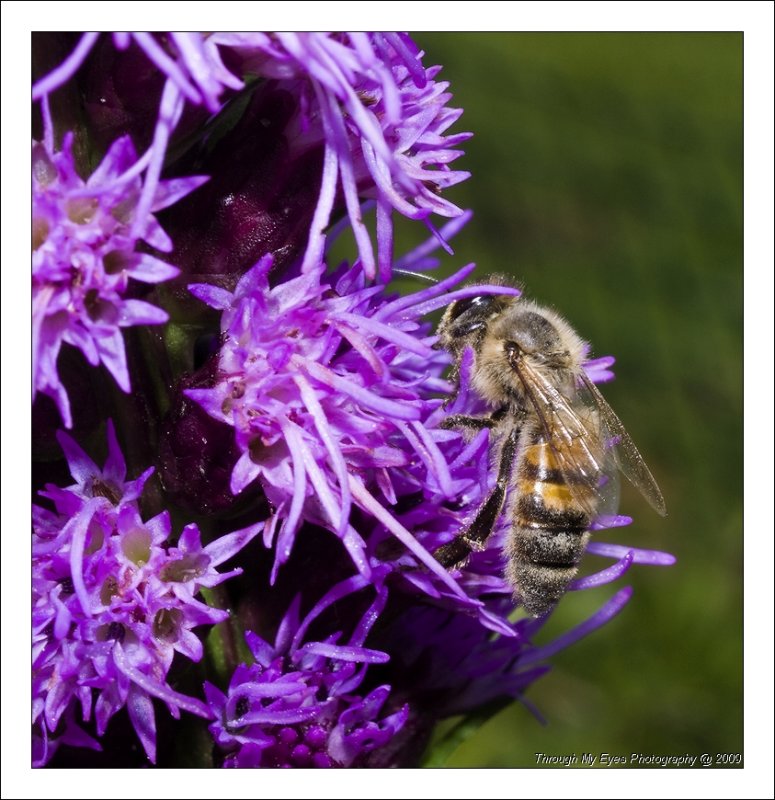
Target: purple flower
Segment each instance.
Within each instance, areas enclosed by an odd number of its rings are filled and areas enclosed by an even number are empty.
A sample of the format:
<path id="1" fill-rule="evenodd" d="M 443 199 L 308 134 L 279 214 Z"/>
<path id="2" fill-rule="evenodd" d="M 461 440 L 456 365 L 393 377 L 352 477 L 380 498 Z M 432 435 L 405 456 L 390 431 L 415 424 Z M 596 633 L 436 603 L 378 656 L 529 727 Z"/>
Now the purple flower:
<path id="1" fill-rule="evenodd" d="M 380 593 L 344 643 L 341 632 L 332 633 L 320 641 L 309 641 L 306 634 L 315 620 L 334 603 L 366 585 L 361 578 L 353 578 L 338 584 L 300 620 L 299 613 L 301 597 L 297 595 L 281 622 L 273 645 L 250 631 L 245 637 L 255 662 L 236 667 L 225 694 L 209 683 L 205 684 L 205 693 L 216 720 L 210 727 L 214 740 L 225 753 L 225 767 L 348 767 L 369 766 L 370 754 L 386 747 L 401 730 L 409 713 L 408 706 L 391 699 L 390 686 L 382 684 L 364 693 L 362 686 L 369 665 L 386 663 L 390 658 L 386 653 L 365 647 L 363 643 L 385 603 L 386 593 Z"/>
<path id="2" fill-rule="evenodd" d="M 37 390 L 54 398 L 66 427 L 73 426 L 67 390 L 57 373 L 57 361 L 63 342 L 78 348 L 91 366 L 104 365 L 124 392 L 131 391 L 122 330 L 136 325 L 164 323 L 169 314 L 145 301 L 132 297 L 132 281 L 150 284 L 162 283 L 178 274 L 178 269 L 136 248 L 140 238 L 160 251 L 170 251 L 172 243 L 150 213 L 141 220 L 142 236 L 132 232 L 132 226 L 138 222 L 137 204 L 143 181 L 133 172 L 137 157 L 128 136 L 117 140 L 85 183 L 77 172 L 73 152 L 73 134 L 67 134 L 59 153 L 41 143 L 32 143 L 33 169 L 33 399 Z M 150 212 L 169 206 L 206 180 L 194 177 L 161 182 L 157 187 Z"/>
<path id="3" fill-rule="evenodd" d="M 69 487 L 63 489 L 49 483 L 40 494 L 50 499 L 60 513 L 71 517 L 79 512 L 88 501 L 99 496 L 107 500 L 105 507 L 119 507 L 126 503 L 130 503 L 139 499 L 146 481 L 154 471 L 151 467 L 133 481 L 126 482 L 126 463 L 118 442 L 112 420 L 107 421 L 107 431 L 108 453 L 104 467 L 100 469 L 94 462 L 70 436 L 62 431 L 57 432 L 58 441 L 67 461 L 70 472 L 76 483 Z"/>
<path id="4" fill-rule="evenodd" d="M 224 65 L 222 58 L 239 63 L 239 71 L 267 77 L 295 98 L 296 112 L 285 129 L 292 159 L 303 158 L 306 153 L 324 147 L 321 184 L 303 265 L 304 271 L 317 269 L 338 193 L 341 189 L 366 276 L 373 281 L 378 271 L 383 282 L 390 278 L 392 255 L 392 210 L 430 225 L 429 215 L 460 216 L 463 211 L 440 195 L 443 190 L 470 177 L 468 172 L 451 169 L 449 165 L 463 153 L 455 148 L 472 134 L 444 135 L 463 111 L 449 108 L 448 83 L 434 81 L 441 67 L 423 67 L 422 54 L 406 33 L 219 33 L 206 36 L 196 33 L 168 34 L 113 34 L 113 46 L 124 51 L 132 42 L 165 77 L 152 144 L 140 163 L 148 174 L 137 206 L 143 218 L 151 210 L 167 146 L 187 103 L 219 112 L 225 90 L 240 90 L 244 82 Z M 33 86 L 33 101 L 42 100 L 44 120 L 49 120 L 48 96 L 67 82 L 83 64 L 97 41 L 98 34 L 85 34 L 69 58 Z M 362 215 L 361 200 L 372 196 L 377 202 L 377 259 Z M 140 219 L 131 228 L 136 236 L 144 232 Z"/>
<path id="5" fill-rule="evenodd" d="M 470 173 L 451 169 L 448 165 L 463 153 L 455 148 L 472 134 L 443 135 L 463 111 L 447 108 L 447 83 L 433 81 L 441 68 L 425 68 L 421 62 L 422 54 L 406 34 L 396 33 L 249 33 L 245 34 L 215 34 L 214 42 L 233 49 L 243 58 L 243 70 L 274 79 L 296 98 L 298 112 L 289 124 L 287 134 L 294 158 L 324 143 L 325 148 L 322 181 L 302 271 L 317 270 L 338 191 L 342 192 L 364 272 L 369 279 L 374 279 L 378 268 L 381 281 L 390 279 L 392 256 L 392 209 L 412 219 L 426 220 L 432 212 L 449 218 L 463 213 L 458 207 L 441 197 L 441 191 L 468 178 Z M 376 262 L 369 234 L 362 218 L 361 198 L 376 198 L 378 255 Z"/>
<path id="6" fill-rule="evenodd" d="M 390 669 L 395 688 L 410 696 L 411 720 L 418 715 L 427 725 L 448 717 L 472 713 L 497 701 L 520 699 L 531 684 L 549 671 L 548 658 L 604 625 L 623 610 L 633 591 L 626 586 L 608 600 L 589 618 L 549 643 L 538 645 L 534 642 L 544 623 L 544 619 L 523 618 L 511 624 L 510 636 L 493 635 L 475 618 L 434 606 L 417 604 L 397 615 L 381 630 L 376 643 L 393 654 Z M 503 597 L 492 604 L 505 615 L 510 611 L 508 598 Z"/>
<path id="7" fill-rule="evenodd" d="M 155 760 L 155 725 L 152 698 L 164 700 L 171 715 L 178 717 L 182 709 L 206 718 L 210 713 L 201 701 L 178 693 L 167 679 L 176 652 L 195 662 L 202 658 L 202 643 L 191 629 L 224 621 L 229 613 L 209 607 L 195 597 L 201 588 L 215 586 L 243 570 L 219 573 L 214 568 L 232 556 L 261 531 L 261 524 L 230 534 L 202 547 L 197 526 L 187 525 L 175 546 L 164 546 L 172 532 L 167 512 L 143 522 L 136 503 L 151 469 L 135 481 L 125 483 L 125 462 L 109 425 L 109 458 L 101 471 L 65 433 L 59 436 L 77 484 L 65 490 L 49 485 L 43 494 L 53 502 L 56 512 L 33 506 L 33 723 L 37 725 L 42 763 L 56 750 L 51 738 L 63 717 L 68 720 L 66 731 L 77 731 L 61 741 L 92 741 L 73 721 L 72 712 L 78 702 L 85 722 L 95 713 L 97 736 L 102 736 L 111 717 L 124 706 L 151 762 Z"/>
<path id="8" fill-rule="evenodd" d="M 214 387 L 186 391 L 214 418 L 234 427 L 241 455 L 232 472 L 231 489 L 236 495 L 257 478 L 275 511 L 265 530 L 265 544 L 271 547 L 279 519 L 283 519 L 276 541 L 275 572 L 289 558 L 298 526 L 305 520 L 334 531 L 343 541 L 358 570 L 366 576 L 370 571 L 363 538 L 349 521 L 354 502 L 371 515 L 382 514 L 365 484 L 371 482 L 389 504 L 396 501 L 390 473 L 419 464 L 428 491 L 453 496 L 447 465 L 437 443 L 456 436 L 444 430 L 429 431 L 425 420 L 441 405 L 436 393 L 447 385 L 440 377 L 450 358 L 432 347 L 435 338 L 420 316 L 456 298 L 486 292 L 504 292 L 503 287 L 472 286 L 446 295 L 445 291 L 470 272 L 470 267 L 433 287 L 403 298 L 386 298 L 381 287 L 366 287 L 360 270 L 344 269 L 329 282 L 323 279 L 323 266 L 271 288 L 268 278 L 272 258 L 266 257 L 241 279 L 234 292 L 201 283 L 189 289 L 207 304 L 222 311 L 223 344 L 219 357 L 219 378 Z M 406 530 L 395 524 L 389 530 L 453 588 L 446 573 Z"/>

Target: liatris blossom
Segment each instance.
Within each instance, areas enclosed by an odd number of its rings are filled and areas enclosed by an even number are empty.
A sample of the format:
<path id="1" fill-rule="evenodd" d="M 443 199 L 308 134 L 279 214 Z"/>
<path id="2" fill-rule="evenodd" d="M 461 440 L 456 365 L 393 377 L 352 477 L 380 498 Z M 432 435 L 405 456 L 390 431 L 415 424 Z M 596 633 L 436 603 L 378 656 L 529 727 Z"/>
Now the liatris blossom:
<path id="1" fill-rule="evenodd" d="M 452 498 L 454 490 L 436 440 L 456 438 L 445 430 L 428 431 L 427 418 L 440 404 L 433 394 L 449 356 L 432 348 L 434 340 L 419 315 L 457 296 L 464 297 L 483 292 L 503 291 L 502 287 L 471 286 L 449 295 L 443 293 L 451 281 L 390 303 L 384 301 L 381 287 L 366 287 L 361 272 L 351 269 L 330 281 L 323 281 L 324 266 L 271 288 L 267 280 L 272 258 L 266 257 L 242 278 L 233 293 L 210 285 L 192 285 L 190 291 L 222 313 L 222 343 L 218 363 L 218 380 L 213 388 L 186 391 L 213 417 L 233 427 L 241 453 L 231 477 L 231 490 L 236 495 L 258 477 L 275 511 L 265 533 L 265 544 L 272 547 L 277 520 L 283 519 L 277 538 L 275 571 L 289 557 L 299 525 L 304 520 L 332 529 L 343 541 L 357 569 L 367 576 L 370 571 L 364 540 L 349 522 L 353 499 L 363 507 L 368 493 L 363 483 L 382 477 L 381 492 L 389 503 L 396 502 L 387 469 L 400 470 L 418 461 L 424 465 L 429 490 Z M 427 553 L 424 563 L 446 578 Z"/>
<path id="2" fill-rule="evenodd" d="M 160 251 L 170 251 L 172 243 L 150 213 L 142 222 L 142 237 L 131 232 L 137 217 L 137 203 L 143 180 L 132 171 L 138 160 L 128 136 L 116 141 L 86 182 L 77 173 L 73 150 L 73 135 L 68 133 L 59 152 L 44 144 L 33 143 L 32 158 L 33 180 L 32 224 L 33 228 L 33 401 L 37 390 L 54 398 L 66 428 L 73 425 L 68 395 L 57 372 L 57 360 L 63 343 L 77 347 L 92 367 L 103 363 L 124 393 L 131 389 L 122 329 L 138 325 L 159 325 L 169 318 L 165 311 L 132 296 L 132 281 L 156 285 L 177 275 L 179 269 L 137 248 L 140 238 Z M 150 211 L 156 211 L 176 202 L 205 181 L 204 177 L 162 181 L 156 188 Z"/>
<path id="3" fill-rule="evenodd" d="M 56 436 L 74 482 L 55 479 L 57 442 L 42 429 L 35 440 L 41 459 L 33 474 L 41 504 L 33 506 L 33 732 L 36 764 L 68 763 L 68 747 L 101 748 L 110 719 L 126 715 L 149 760 L 156 760 L 157 714 L 212 737 L 197 763 L 255 767 L 402 766 L 418 764 L 437 722 L 453 715 L 476 715 L 515 699 L 550 668 L 552 655 L 621 612 L 632 591 L 621 587 L 590 618 L 546 644 L 541 620 L 521 617 L 504 574 L 503 542 L 511 533 L 505 514 L 482 550 L 448 571 L 432 555 L 462 531 L 494 485 L 489 431 L 468 438 L 442 425 L 449 413 L 476 414 L 483 403 L 471 386 L 474 352 L 466 352 L 449 379 L 450 355 L 439 348 L 429 315 L 459 298 L 518 291 L 472 278 L 473 263 L 429 286 L 399 296 L 388 284 L 396 269 L 421 274 L 440 266 L 434 257 L 470 220 L 445 193 L 469 174 L 450 167 L 468 134 L 447 132 L 460 115 L 438 74 L 406 33 L 217 33 L 50 36 L 70 55 L 33 85 L 38 141 L 33 144 L 33 393 L 51 396 L 66 428 Z M 588 548 L 590 571 L 572 583 L 570 595 L 619 580 L 634 563 L 672 564 L 670 555 L 594 541 Z M 86 386 L 70 377 L 70 356 L 81 352 L 84 370 L 104 366 L 121 391 L 94 398 L 94 419 L 79 407 Z M 398 259 L 393 255 L 393 212 L 430 228 L 430 239 Z M 101 469 L 75 441 L 94 443 L 107 423 L 108 455 Z M 331 242 L 349 231 L 355 243 L 347 263 L 331 264 Z M 612 380 L 612 357 L 585 362 L 594 381 Z M 627 526 L 628 516 L 595 519 L 595 530 Z M 127 468 L 110 417 L 130 447 Z M 595 555 L 614 562 L 592 572 Z M 451 218 L 437 232 L 431 217 Z M 373 234 L 363 220 L 375 213 Z"/>
<path id="4" fill-rule="evenodd" d="M 301 598 L 298 594 L 280 623 L 272 645 L 251 631 L 245 635 L 253 658 L 253 664 L 238 666 L 231 678 L 226 695 L 211 684 L 205 684 L 205 693 L 217 719 L 210 727 L 215 741 L 224 753 L 226 766 L 249 767 L 333 767 L 368 766 L 370 753 L 386 746 L 402 728 L 408 716 L 408 706 L 391 700 L 389 685 L 380 685 L 364 693 L 362 686 L 369 665 L 387 663 L 388 654 L 362 645 L 385 603 L 386 592 L 379 593 L 344 643 L 341 632 L 332 633 L 322 641 L 309 641 L 306 635 L 314 620 L 337 600 L 363 585 L 356 577 L 336 586 L 301 620 L 299 615 Z"/>
<path id="5" fill-rule="evenodd" d="M 217 34 L 212 38 L 217 44 L 232 48 L 242 57 L 244 70 L 270 78 L 297 97 L 298 115 L 288 124 L 296 130 L 288 136 L 295 156 L 322 143 L 325 147 L 321 188 L 302 269 L 306 271 L 318 268 L 338 187 L 342 192 L 363 268 L 368 278 L 375 278 L 377 265 L 361 211 L 361 197 L 374 197 L 377 202 L 378 270 L 383 281 L 390 278 L 392 255 L 392 209 L 412 219 L 427 220 L 432 213 L 447 217 L 459 216 L 464 212 L 440 194 L 443 190 L 470 177 L 468 172 L 451 170 L 448 165 L 462 154 L 456 147 L 471 136 L 467 133 L 444 136 L 446 130 L 458 119 L 462 111 L 448 108 L 447 84 L 434 82 L 440 67 L 424 68 L 421 54 L 408 36 L 399 33 L 349 34 L 250 33 L 246 34 Z"/>
<path id="6" fill-rule="evenodd" d="M 291 147 L 286 157 L 290 162 L 323 147 L 323 166 L 320 189 L 303 261 L 304 271 L 318 267 L 337 198 L 337 190 L 341 190 L 364 271 L 373 280 L 378 266 L 382 281 L 390 279 L 392 255 L 392 210 L 428 223 L 431 213 L 447 217 L 461 216 L 462 210 L 441 196 L 442 191 L 470 177 L 468 172 L 451 169 L 449 165 L 463 153 L 456 147 L 472 135 L 468 133 L 445 135 L 463 111 L 449 108 L 448 83 L 434 81 L 441 67 L 423 67 L 422 54 L 405 33 L 293 33 L 201 34 L 189 33 L 154 36 L 149 34 L 114 34 L 113 43 L 120 51 L 134 45 L 165 77 L 152 144 L 142 160 L 149 172 L 138 202 L 139 218 L 133 221 L 132 232 L 139 236 L 153 203 L 165 151 L 181 118 L 184 104 L 205 105 L 212 113 L 220 110 L 227 94 L 243 87 L 243 80 L 224 66 L 226 61 L 241 73 L 272 79 L 277 92 L 290 94 L 296 110 L 286 125 L 285 136 Z M 42 99 L 47 111 L 49 96 L 80 70 L 97 41 L 97 34 L 85 34 L 66 61 L 33 86 L 33 100 Z M 377 203 L 377 260 L 361 212 L 361 198 L 374 197 Z"/>
<path id="7" fill-rule="evenodd" d="M 229 613 L 208 606 L 195 597 L 201 589 L 213 587 L 242 572 L 241 567 L 221 574 L 214 568 L 229 559 L 259 533 L 262 525 L 254 525 L 202 546 L 197 525 L 185 526 L 175 546 L 166 544 L 172 532 L 168 512 L 143 521 L 137 504 L 151 468 L 134 481 L 125 482 L 126 468 L 111 423 L 108 430 L 109 455 L 101 471 L 71 438 L 62 432 L 59 438 L 76 484 L 63 490 L 50 484 L 42 495 L 53 502 L 55 513 L 33 505 L 32 579 L 33 595 L 33 722 L 36 732 L 35 764 L 46 764 L 59 742 L 53 735 L 62 720 L 67 720 L 66 731 L 78 738 L 73 713 L 77 704 L 86 722 L 94 710 L 97 735 L 102 736 L 112 716 L 125 706 L 150 761 L 156 760 L 155 724 L 152 698 L 161 699 L 176 719 L 182 710 L 208 718 L 209 712 L 201 701 L 178 692 L 166 681 L 175 653 L 196 662 L 203 657 L 202 643 L 192 628 L 224 621 Z M 90 736 L 80 731 L 81 740 L 94 744 Z"/>

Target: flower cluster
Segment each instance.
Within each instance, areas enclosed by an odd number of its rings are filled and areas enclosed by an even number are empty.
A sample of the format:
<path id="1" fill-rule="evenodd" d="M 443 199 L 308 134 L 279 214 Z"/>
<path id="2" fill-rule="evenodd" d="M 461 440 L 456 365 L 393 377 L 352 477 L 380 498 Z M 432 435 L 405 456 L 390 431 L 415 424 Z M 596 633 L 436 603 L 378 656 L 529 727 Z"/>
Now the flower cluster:
<path id="1" fill-rule="evenodd" d="M 63 343 L 77 347 L 92 367 L 103 363 L 124 392 L 131 391 L 122 328 L 139 325 L 159 325 L 169 318 L 165 311 L 131 295 L 131 281 L 156 284 L 177 276 L 179 269 L 137 248 L 140 239 L 160 251 L 169 251 L 173 244 L 149 212 L 142 222 L 142 236 L 133 233 L 142 179 L 133 171 L 138 159 L 129 137 L 118 138 L 86 182 L 78 176 L 73 150 L 74 135 L 66 135 L 61 150 L 55 153 L 50 145 L 34 142 L 32 152 L 33 190 L 32 226 L 33 346 L 33 399 L 37 390 L 54 398 L 66 427 L 73 427 L 68 394 L 57 372 L 57 360 Z M 164 209 L 206 181 L 204 177 L 164 181 L 156 187 L 151 212 Z"/>
<path id="2" fill-rule="evenodd" d="M 438 720 L 521 698 L 554 653 L 607 622 L 626 605 L 631 590 L 623 587 L 590 618 L 548 644 L 538 641 L 544 620 L 514 616 L 513 589 L 504 578 L 504 542 L 511 528 L 503 517 L 481 551 L 450 569 L 433 556 L 458 536 L 494 488 L 490 431 L 467 437 L 443 425 L 447 415 L 481 413 L 483 402 L 473 387 L 474 352 L 468 349 L 454 367 L 455 387 L 444 377 L 452 359 L 440 346 L 427 315 L 459 299 L 519 290 L 471 280 L 474 264 L 401 296 L 389 284 L 396 272 L 425 274 L 439 266 L 435 256 L 471 219 L 443 193 L 469 175 L 451 167 L 469 134 L 447 132 L 462 112 L 406 33 L 340 33 L 84 34 L 64 61 L 33 84 L 38 140 L 33 143 L 33 400 L 48 394 L 72 434 L 56 434 L 74 484 L 55 483 L 57 446 L 38 433 L 40 462 L 32 476 L 42 504 L 33 506 L 33 730 L 36 765 L 45 765 L 63 745 L 99 749 L 110 720 L 124 708 L 149 760 L 156 762 L 156 715 L 161 708 L 176 721 L 184 710 L 210 725 L 212 761 L 233 767 L 369 767 L 417 764 Z M 61 358 L 69 350 L 108 370 L 121 390 L 99 401 L 96 419 L 81 413 Z M 670 564 L 666 554 L 594 542 L 587 550 L 614 563 L 572 583 L 573 591 L 615 582 L 635 563 Z M 398 259 L 393 254 L 393 212 L 430 228 L 428 240 Z M 108 455 L 101 470 L 75 441 L 96 441 L 107 426 Z M 333 266 L 329 246 L 348 229 L 356 243 L 349 261 Z M 612 357 L 585 362 L 592 381 L 611 380 Z M 124 336 L 124 328 L 166 324 L 155 337 Z M 595 519 L 595 529 L 629 525 L 628 516 Z M 229 619 L 229 633 L 203 640 L 202 631 Z M 76 115 L 62 114 L 61 90 L 78 106 Z M 125 442 L 143 441 L 122 455 L 111 417 Z M 180 664 L 201 663 L 193 683 Z M 230 572 L 215 569 L 231 558 L 240 559 Z M 449 219 L 436 231 L 432 215 Z"/>
<path id="3" fill-rule="evenodd" d="M 289 122 L 291 147 L 298 153 L 325 144 L 322 182 L 302 269 L 315 270 L 321 257 L 338 186 L 342 191 L 364 271 L 369 278 L 375 278 L 376 264 L 368 232 L 361 215 L 361 197 L 373 197 L 377 203 L 377 235 L 379 275 L 384 281 L 390 278 L 392 257 L 391 209 L 413 219 L 427 220 L 431 212 L 446 217 L 461 216 L 462 210 L 441 196 L 441 191 L 467 178 L 469 173 L 450 169 L 448 165 L 463 153 L 454 148 L 472 135 L 466 132 L 445 137 L 444 132 L 458 119 L 462 111 L 448 108 L 447 84 L 434 81 L 440 67 L 424 68 L 415 44 L 404 33 L 345 34 L 281 33 L 273 34 L 217 34 L 214 42 L 234 49 L 244 60 L 244 70 L 274 79 L 297 97 L 298 114 Z"/>
<path id="4" fill-rule="evenodd" d="M 391 660 L 387 653 L 364 647 L 363 642 L 385 604 L 386 594 L 381 592 L 358 623 L 346 644 L 339 644 L 341 632 L 332 633 L 322 641 L 303 641 L 313 621 L 334 602 L 362 585 L 362 581 L 350 579 L 337 586 L 300 621 L 300 595 L 296 597 L 280 623 L 273 646 L 251 631 L 245 636 L 255 662 L 238 666 L 232 677 L 226 695 L 211 684 L 205 684 L 205 694 L 217 720 L 210 726 L 215 742 L 225 751 L 225 766 L 252 767 L 333 767 L 368 766 L 369 754 L 386 745 L 404 726 L 410 709 L 406 703 L 396 709 L 388 685 L 381 685 L 364 694 L 361 689 L 369 664 L 383 664 Z"/>
<path id="5" fill-rule="evenodd" d="M 219 379 L 213 387 L 186 391 L 213 417 L 234 428 L 241 455 L 231 476 L 231 490 L 236 495 L 258 477 L 274 510 L 264 541 L 271 547 L 277 520 L 283 520 L 276 542 L 276 569 L 289 558 L 295 535 L 302 520 L 336 531 L 362 574 L 370 573 L 364 542 L 350 522 L 353 499 L 372 514 L 366 484 L 375 482 L 384 500 L 394 505 L 397 498 L 391 476 L 421 464 L 427 492 L 449 499 L 456 493 L 438 443 L 461 437 L 428 424 L 428 417 L 441 405 L 434 392 L 444 385 L 439 378 L 450 357 L 432 347 L 435 339 L 419 318 L 434 306 L 482 292 L 504 292 L 503 287 L 471 286 L 445 295 L 447 287 L 471 269 L 420 293 L 385 302 L 383 288 L 366 286 L 358 269 L 346 269 L 326 282 L 322 266 L 271 288 L 267 278 L 273 260 L 267 256 L 241 279 L 233 293 L 211 285 L 192 285 L 192 293 L 221 312 L 222 343 L 218 364 Z M 425 564 L 440 571 L 428 554 Z"/>
<path id="6" fill-rule="evenodd" d="M 109 455 L 102 471 L 64 432 L 58 436 L 76 484 L 64 489 L 50 485 L 41 494 L 52 502 L 56 512 L 33 506 L 33 719 L 38 735 L 35 762 L 41 765 L 51 758 L 60 738 L 51 739 L 65 717 L 72 732 L 75 704 L 80 703 L 84 720 L 91 717 L 93 692 L 98 693 L 94 706 L 97 734 L 102 736 L 112 716 L 125 705 L 149 759 L 156 760 L 155 726 L 152 698 L 162 699 L 175 718 L 183 710 L 205 717 L 211 715 L 205 703 L 179 693 L 166 681 L 176 652 L 195 662 L 203 657 L 202 643 L 192 628 L 224 621 L 229 613 L 210 607 L 196 598 L 201 589 L 213 587 L 242 572 L 241 568 L 219 574 L 215 568 L 233 556 L 262 529 L 255 525 L 203 545 L 196 524 L 185 527 L 174 547 L 168 544 L 172 529 L 167 511 L 144 522 L 137 504 L 152 468 L 133 481 L 126 481 L 126 466 L 111 423 L 108 427 Z"/>

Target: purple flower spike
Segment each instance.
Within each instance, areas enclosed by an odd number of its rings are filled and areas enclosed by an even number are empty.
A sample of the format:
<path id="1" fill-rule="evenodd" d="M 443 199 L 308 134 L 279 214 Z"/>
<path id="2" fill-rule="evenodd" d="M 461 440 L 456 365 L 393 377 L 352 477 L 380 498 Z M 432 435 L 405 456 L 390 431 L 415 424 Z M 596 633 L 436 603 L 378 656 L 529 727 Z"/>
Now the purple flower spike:
<path id="1" fill-rule="evenodd" d="M 225 753 L 224 767 L 369 767 L 371 754 L 386 746 L 401 730 L 409 716 L 409 708 L 392 699 L 389 685 L 380 685 L 365 696 L 358 692 L 370 664 L 388 661 L 387 654 L 364 647 L 362 643 L 386 597 L 380 595 L 358 624 L 346 645 L 338 645 L 339 634 L 334 634 L 324 641 L 303 643 L 304 633 L 318 615 L 336 601 L 362 588 L 361 580 L 357 578 L 344 582 L 300 621 L 298 596 L 281 622 L 273 645 L 249 631 L 245 637 L 255 660 L 252 665 L 239 665 L 232 676 L 226 695 L 210 683 L 205 683 L 205 693 L 216 721 L 209 726 L 214 739 Z"/>
<path id="2" fill-rule="evenodd" d="M 131 295 L 132 281 L 148 284 L 161 283 L 179 274 L 177 268 L 137 249 L 138 239 L 130 230 L 138 220 L 135 206 L 143 185 L 140 179 L 128 177 L 137 158 L 129 137 L 117 139 L 86 183 L 78 176 L 73 154 L 73 134 L 67 134 L 61 152 L 53 152 L 40 143 L 33 143 L 33 398 L 38 390 L 55 400 L 66 428 L 73 426 L 68 396 L 57 372 L 57 359 L 63 342 L 78 348 L 91 366 L 104 365 L 125 393 L 131 388 L 121 329 L 134 325 L 158 325 L 169 319 L 166 312 Z M 194 177 L 161 182 L 157 187 L 150 211 L 163 209 L 203 183 L 205 178 Z M 144 241 L 161 251 L 170 251 L 172 243 L 150 213 L 142 221 Z"/>
<path id="3" fill-rule="evenodd" d="M 252 72 L 277 81 L 279 86 L 297 98 L 298 112 L 287 133 L 296 156 L 323 144 L 324 160 L 321 187 L 302 270 L 315 270 L 324 252 L 325 238 L 338 191 L 342 193 L 364 272 L 370 281 L 379 274 L 382 283 L 390 279 L 392 248 L 392 210 L 414 219 L 426 220 L 431 213 L 453 218 L 463 211 L 440 195 L 443 190 L 466 179 L 470 173 L 451 169 L 449 165 L 463 153 L 456 148 L 472 134 L 444 135 L 463 112 L 446 107 L 452 95 L 446 92 L 448 83 L 434 81 L 440 67 L 425 68 L 421 62 L 422 54 L 406 34 L 354 33 L 245 33 L 214 35 L 213 42 L 241 56 L 244 72 Z M 360 201 L 367 196 L 377 201 L 377 259 L 362 217 Z"/>
<path id="4" fill-rule="evenodd" d="M 186 526 L 175 547 L 164 547 L 172 532 L 167 512 L 144 522 L 136 505 L 144 482 L 152 470 L 127 484 L 124 459 L 109 423 L 109 456 L 102 471 L 67 434 L 59 435 L 76 484 L 66 490 L 49 485 L 43 495 L 53 501 L 57 513 L 33 506 L 33 708 L 39 746 L 37 761 L 42 765 L 53 755 L 59 743 L 92 747 L 96 743 L 71 720 L 77 703 L 86 722 L 94 711 L 98 737 L 103 735 L 112 716 L 124 706 L 151 762 L 156 758 L 155 723 L 151 698 L 162 699 L 175 716 L 182 710 L 208 718 L 210 711 L 201 701 L 176 692 L 166 681 L 175 653 L 199 662 L 204 650 L 193 628 L 225 621 L 229 612 L 209 607 L 195 597 L 202 587 L 213 587 L 242 570 L 219 573 L 214 568 L 232 556 L 262 531 L 261 524 L 230 534 L 203 547 L 196 525 Z M 69 720 L 63 735 L 52 738 L 62 719 Z"/>
<path id="5" fill-rule="evenodd" d="M 258 479 L 281 524 L 277 537 L 274 574 L 289 559 L 297 530 L 304 521 L 327 528 L 341 538 L 361 575 L 370 573 L 363 537 L 349 522 L 354 502 L 377 519 L 447 585 L 447 590 L 465 599 L 455 583 L 405 527 L 393 518 L 367 486 L 375 480 L 387 506 L 393 505 L 397 498 L 384 479 L 388 469 L 420 468 L 424 486 L 442 502 L 458 492 L 450 473 L 444 446 L 458 435 L 429 427 L 428 419 L 440 408 L 436 393 L 448 387 L 440 377 L 449 361 L 448 355 L 431 347 L 435 339 L 420 318 L 429 305 L 444 299 L 446 288 L 462 278 L 466 271 L 399 301 L 386 296 L 380 287 L 365 287 L 362 272 L 346 268 L 327 282 L 322 267 L 272 287 L 268 279 L 273 260 L 267 255 L 239 281 L 234 292 L 202 283 L 188 287 L 197 298 L 223 313 L 221 323 L 223 338 L 216 385 L 184 392 L 215 419 L 234 428 L 240 455 L 230 479 L 234 495 Z M 503 292 L 503 287 L 483 286 L 462 290 L 465 294 Z"/>

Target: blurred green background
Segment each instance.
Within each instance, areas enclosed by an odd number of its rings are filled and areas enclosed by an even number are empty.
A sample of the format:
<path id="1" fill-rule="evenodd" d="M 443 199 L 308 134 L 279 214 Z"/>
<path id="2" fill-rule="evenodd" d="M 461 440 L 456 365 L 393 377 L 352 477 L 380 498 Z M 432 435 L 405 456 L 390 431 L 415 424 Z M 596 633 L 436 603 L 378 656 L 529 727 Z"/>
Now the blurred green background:
<path id="1" fill-rule="evenodd" d="M 629 486 L 623 487 L 621 511 L 635 516 L 635 523 L 601 539 L 671 551 L 679 561 L 670 569 L 635 566 L 625 579 L 636 591 L 627 609 L 612 623 L 554 659 L 555 669 L 527 694 L 549 723 L 543 727 L 519 704 L 494 717 L 456 751 L 448 766 L 536 766 L 535 753 L 689 754 L 742 752 L 742 33 L 414 34 L 430 63 L 439 63 L 464 114 L 454 129 L 475 132 L 460 163 L 473 177 L 449 194 L 454 201 L 475 211 L 475 218 L 455 242 L 454 266 L 476 260 L 480 276 L 492 271 L 513 273 L 532 297 L 561 311 L 600 354 L 615 354 L 617 379 L 603 390 L 644 454 L 666 497 L 669 517 L 660 519 Z M 566 597 L 542 635 L 545 641 L 583 619 L 614 592 L 610 586 Z"/>

